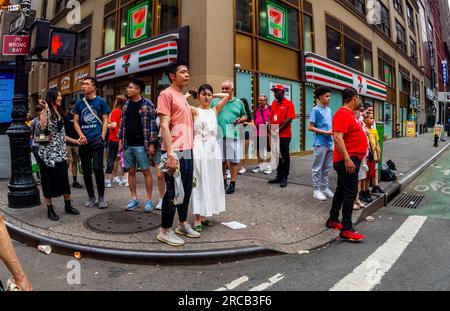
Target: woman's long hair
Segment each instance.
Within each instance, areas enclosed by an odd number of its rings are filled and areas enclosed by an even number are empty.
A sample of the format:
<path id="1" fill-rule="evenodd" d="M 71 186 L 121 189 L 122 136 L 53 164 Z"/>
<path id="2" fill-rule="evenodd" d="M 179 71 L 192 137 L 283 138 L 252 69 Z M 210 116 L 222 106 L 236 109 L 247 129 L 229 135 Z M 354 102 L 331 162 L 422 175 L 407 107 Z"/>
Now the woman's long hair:
<path id="1" fill-rule="evenodd" d="M 49 107 L 51 114 L 51 118 L 52 120 L 56 120 L 57 116 L 57 111 L 61 117 L 62 110 L 61 112 L 61 108 L 56 106 L 56 101 L 59 95 L 59 90 L 56 88 L 51 88 L 47 93 L 45 100 L 47 103 Z"/>
<path id="2" fill-rule="evenodd" d="M 116 103 L 114 107 L 114 109 L 122 109 L 127 100 L 127 98 L 126 97 L 122 95 L 118 95 L 117 97 L 116 95 Z"/>
<path id="3" fill-rule="evenodd" d="M 247 122 L 249 122 L 253 120 L 252 113 L 250 109 L 249 103 L 248 103 L 247 99 L 243 98 L 240 100 L 243 102 L 244 106 L 247 116 Z"/>

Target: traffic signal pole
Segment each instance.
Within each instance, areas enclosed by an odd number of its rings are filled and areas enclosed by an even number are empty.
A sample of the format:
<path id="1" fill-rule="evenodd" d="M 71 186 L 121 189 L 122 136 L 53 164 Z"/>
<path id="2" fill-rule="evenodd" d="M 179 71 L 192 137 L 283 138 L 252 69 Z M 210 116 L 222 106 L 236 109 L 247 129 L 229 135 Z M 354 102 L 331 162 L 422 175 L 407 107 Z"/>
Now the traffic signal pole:
<path id="1" fill-rule="evenodd" d="M 10 208 L 30 208 L 41 204 L 39 191 L 36 182 L 33 177 L 32 172 L 31 153 L 30 138 L 32 133 L 31 130 L 25 123 L 28 110 L 28 73 L 26 63 L 26 56 L 21 55 L 15 57 L 15 73 L 14 96 L 12 102 L 13 106 L 12 113 L 12 124 L 7 132 L 10 140 L 11 160 L 11 179 L 8 188 L 8 204 Z M 29 15 L 31 7 L 31 0 L 24 0 L 21 4 L 26 20 Z M 25 28 L 18 33 L 21 35 L 29 35 L 28 31 Z"/>

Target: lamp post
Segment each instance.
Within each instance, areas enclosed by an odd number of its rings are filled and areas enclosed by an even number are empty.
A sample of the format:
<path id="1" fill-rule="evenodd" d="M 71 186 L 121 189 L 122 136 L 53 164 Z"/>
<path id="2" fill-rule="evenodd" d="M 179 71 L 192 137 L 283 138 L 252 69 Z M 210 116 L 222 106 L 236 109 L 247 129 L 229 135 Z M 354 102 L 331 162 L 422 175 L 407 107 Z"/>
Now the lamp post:
<path id="1" fill-rule="evenodd" d="M 8 204 L 10 208 L 27 208 L 40 205 L 40 196 L 37 184 L 33 177 L 32 172 L 30 139 L 31 135 L 31 130 L 25 123 L 28 107 L 28 73 L 25 60 L 26 56 L 21 55 L 15 57 L 15 78 L 12 117 L 12 124 L 7 132 L 10 140 L 11 160 L 11 179 L 8 188 Z M 23 0 L 21 6 L 26 20 L 30 14 L 31 4 L 31 0 Z M 28 31 L 24 29 L 18 33 L 22 35 L 28 35 Z"/>

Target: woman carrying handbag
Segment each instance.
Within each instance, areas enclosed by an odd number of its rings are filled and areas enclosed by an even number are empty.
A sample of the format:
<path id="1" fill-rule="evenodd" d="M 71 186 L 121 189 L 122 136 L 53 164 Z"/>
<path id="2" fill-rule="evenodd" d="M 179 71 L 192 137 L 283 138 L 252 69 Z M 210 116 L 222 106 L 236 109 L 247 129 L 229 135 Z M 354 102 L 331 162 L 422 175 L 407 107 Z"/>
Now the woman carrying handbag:
<path id="1" fill-rule="evenodd" d="M 55 87 L 48 91 L 45 101 L 40 101 L 40 106 L 44 109 L 41 113 L 39 126 L 40 130 L 38 137 L 35 137 L 35 142 L 39 145 L 38 154 L 38 160 L 41 172 L 41 182 L 44 196 L 48 211 L 48 218 L 53 221 L 59 221 L 59 217 L 55 212 L 52 202 L 52 198 L 64 196 L 65 206 L 65 213 L 72 215 L 80 215 L 79 211 L 72 207 L 71 198 L 71 193 L 68 174 L 66 143 L 66 139 L 64 125 L 64 121 L 60 112 L 62 99 L 61 93 Z M 72 143 L 79 144 L 79 141 L 73 139 Z"/>

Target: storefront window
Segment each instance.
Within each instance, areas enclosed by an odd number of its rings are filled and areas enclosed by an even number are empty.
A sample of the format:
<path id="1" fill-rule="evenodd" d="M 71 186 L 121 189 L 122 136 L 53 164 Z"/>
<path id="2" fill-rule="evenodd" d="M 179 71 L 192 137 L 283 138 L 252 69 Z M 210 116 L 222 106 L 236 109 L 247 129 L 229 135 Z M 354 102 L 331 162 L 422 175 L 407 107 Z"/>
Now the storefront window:
<path id="1" fill-rule="evenodd" d="M 345 65 L 346 65 L 356 70 L 361 71 L 361 46 L 357 43 L 350 39 L 346 37 L 345 37 L 344 41 L 345 47 Z"/>
<path id="2" fill-rule="evenodd" d="M 169 78 L 165 72 L 164 74 L 160 74 L 158 78 L 158 82 L 156 90 L 156 97 L 157 99 L 162 91 L 163 91 L 171 85 Z"/>
<path id="3" fill-rule="evenodd" d="M 179 15 L 178 0 L 161 0 L 161 5 L 160 28 L 160 33 L 162 33 L 170 31 L 178 28 Z"/>
<path id="4" fill-rule="evenodd" d="M 363 63 L 364 67 L 364 73 L 369 74 L 367 75 L 373 76 L 372 63 L 372 54 L 370 51 L 366 50 L 364 50 L 364 59 Z"/>
<path id="5" fill-rule="evenodd" d="M 260 35 L 268 39 L 281 43 L 286 44 L 294 48 L 299 48 L 299 19 L 298 10 L 283 4 L 279 1 L 275 0 L 259 0 L 259 7 L 260 13 L 259 23 Z"/>
<path id="6" fill-rule="evenodd" d="M 75 58 L 75 66 L 81 65 L 86 63 L 90 61 L 91 43 L 91 27 L 90 27 L 78 33 L 77 48 L 77 52 Z"/>
<path id="7" fill-rule="evenodd" d="M 395 68 L 391 66 L 387 63 L 381 59 L 379 59 L 379 75 L 382 81 L 386 83 L 389 87 L 394 88 L 395 88 Z"/>
<path id="8" fill-rule="evenodd" d="M 236 30 L 238 30 L 251 33 L 252 32 L 251 5 L 251 0 L 237 0 L 235 1 L 236 13 Z"/>
<path id="9" fill-rule="evenodd" d="M 313 35 L 313 24 L 312 17 L 308 15 L 304 14 L 303 17 L 303 25 L 304 51 L 308 52 L 312 52 L 313 50 L 313 38 L 312 33 Z"/>
<path id="10" fill-rule="evenodd" d="M 327 27 L 327 57 L 332 60 L 339 62 L 341 61 L 341 46 L 340 33 L 329 27 Z"/>
<path id="11" fill-rule="evenodd" d="M 115 44 L 116 24 L 116 19 L 115 14 L 113 14 L 105 18 L 104 27 L 104 54 L 107 54 L 114 51 L 115 49 Z"/>

